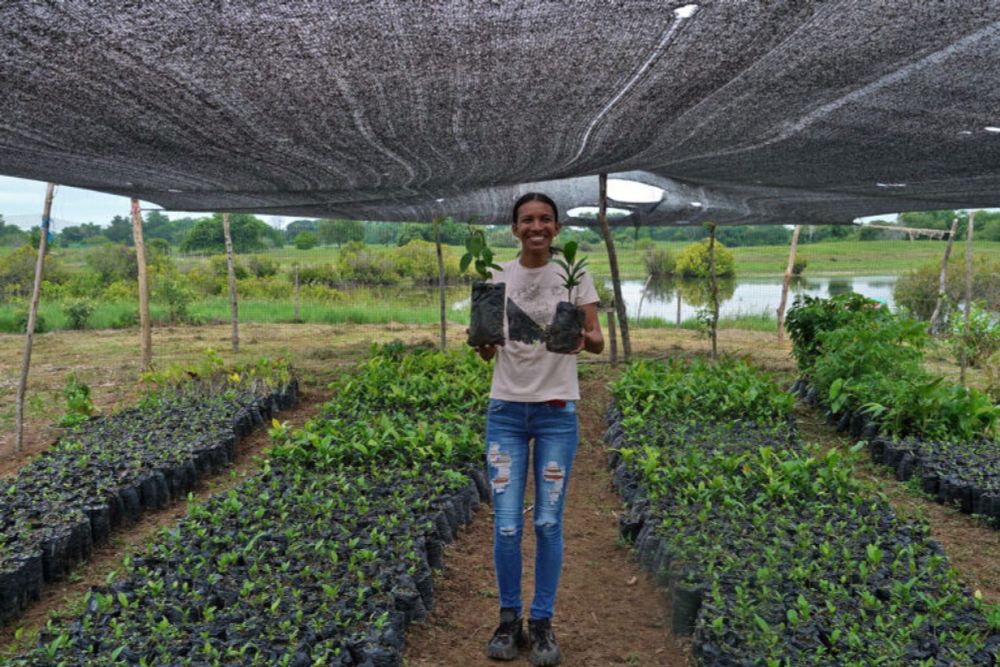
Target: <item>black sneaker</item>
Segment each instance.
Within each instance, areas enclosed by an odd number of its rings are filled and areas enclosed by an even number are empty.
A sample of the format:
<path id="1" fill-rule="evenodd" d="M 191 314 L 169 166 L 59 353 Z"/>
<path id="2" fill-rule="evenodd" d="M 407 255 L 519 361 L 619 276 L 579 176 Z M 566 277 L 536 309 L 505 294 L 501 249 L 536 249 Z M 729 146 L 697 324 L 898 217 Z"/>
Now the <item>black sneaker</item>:
<path id="1" fill-rule="evenodd" d="M 518 657 L 520 649 L 527 646 L 527 638 L 523 630 L 522 620 L 515 608 L 502 608 L 500 614 L 500 623 L 487 645 L 487 657 L 502 660 L 512 660 Z"/>
<path id="2" fill-rule="evenodd" d="M 560 650 L 551 627 L 551 619 L 529 619 L 528 623 L 531 646 L 529 661 L 534 667 L 547 667 L 558 665 L 561 660 Z"/>

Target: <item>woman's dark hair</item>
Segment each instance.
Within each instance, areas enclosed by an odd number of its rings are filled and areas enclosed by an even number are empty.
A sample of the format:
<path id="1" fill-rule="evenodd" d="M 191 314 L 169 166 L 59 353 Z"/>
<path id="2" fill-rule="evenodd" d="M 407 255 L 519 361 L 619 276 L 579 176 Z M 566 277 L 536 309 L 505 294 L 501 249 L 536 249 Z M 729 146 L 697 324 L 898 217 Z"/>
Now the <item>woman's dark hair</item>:
<path id="1" fill-rule="evenodd" d="M 530 192 L 521 196 L 514 204 L 512 215 L 512 220 L 513 224 L 517 224 L 518 212 L 519 208 L 524 204 L 533 201 L 537 201 L 546 204 L 552 208 L 555 217 L 555 221 L 558 222 L 558 209 L 554 201 L 545 194 L 536 192 Z"/>

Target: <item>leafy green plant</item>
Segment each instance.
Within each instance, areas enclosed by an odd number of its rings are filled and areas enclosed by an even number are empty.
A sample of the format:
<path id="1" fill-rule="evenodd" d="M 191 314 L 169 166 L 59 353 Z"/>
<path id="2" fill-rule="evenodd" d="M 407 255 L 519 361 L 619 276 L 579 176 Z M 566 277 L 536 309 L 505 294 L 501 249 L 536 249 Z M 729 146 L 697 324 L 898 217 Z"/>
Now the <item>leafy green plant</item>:
<path id="1" fill-rule="evenodd" d="M 971 366 L 980 367 L 995 353 L 1000 350 L 1000 321 L 997 314 L 988 310 L 982 302 L 972 303 L 970 311 L 970 325 L 968 338 L 965 334 L 964 314 L 960 317 L 957 313 L 952 319 L 950 333 L 951 344 L 956 359 L 960 364 L 964 348 L 967 360 Z"/>
<path id="2" fill-rule="evenodd" d="M 551 260 L 563 269 L 563 286 L 567 291 L 567 300 L 572 302 L 572 292 L 573 288 L 579 286 L 588 260 L 584 258 L 577 259 L 576 256 L 579 244 L 575 241 L 568 241 L 559 251 L 563 259 L 555 258 Z"/>
<path id="3" fill-rule="evenodd" d="M 63 308 L 68 320 L 68 325 L 70 329 L 84 329 L 88 320 L 95 309 L 95 305 L 90 299 L 75 299 L 65 304 Z"/>
<path id="4" fill-rule="evenodd" d="M 709 240 L 705 239 L 687 246 L 678 254 L 676 262 L 676 272 L 682 276 L 690 278 L 707 278 L 710 272 L 709 251 Z M 733 251 L 716 240 L 714 249 L 715 257 L 715 269 L 717 277 L 731 277 L 735 275 L 735 256 Z"/>
<path id="5" fill-rule="evenodd" d="M 60 426 L 67 427 L 75 426 L 89 419 L 95 412 L 95 407 L 91 399 L 89 386 L 71 373 L 67 376 L 67 380 L 63 392 L 67 405 L 66 413 L 59 421 Z"/>
<path id="6" fill-rule="evenodd" d="M 480 228 L 475 228 L 470 225 L 468 235 L 465 242 L 466 253 L 460 258 L 459 267 L 460 273 L 464 274 L 471 264 L 482 281 L 490 279 L 491 269 L 502 270 L 500 266 L 494 263 L 494 253 L 488 246 L 484 231 Z"/>

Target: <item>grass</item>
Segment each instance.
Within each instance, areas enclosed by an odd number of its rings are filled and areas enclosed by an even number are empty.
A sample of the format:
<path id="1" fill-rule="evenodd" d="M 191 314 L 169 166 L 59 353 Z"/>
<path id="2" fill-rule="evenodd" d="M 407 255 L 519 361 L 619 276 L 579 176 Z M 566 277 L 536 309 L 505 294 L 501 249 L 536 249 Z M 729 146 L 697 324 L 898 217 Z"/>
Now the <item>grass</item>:
<path id="1" fill-rule="evenodd" d="M 800 244 L 796 256 L 807 259 L 808 264 L 805 275 L 881 275 L 898 274 L 926 263 L 940 262 L 945 246 L 945 241 L 922 240 L 918 241 L 897 240 L 893 241 L 826 241 L 814 244 Z M 783 275 L 787 262 L 789 249 L 787 245 L 732 248 L 735 254 L 737 277 Z M 290 246 L 257 253 L 275 261 L 283 272 L 290 272 L 292 264 L 309 265 L 336 264 L 338 247 L 324 246 L 301 251 Z M 623 279 L 644 279 L 647 274 L 641 260 L 645 252 L 630 242 L 616 245 L 620 272 Z M 83 267 L 88 248 L 56 248 L 52 252 L 68 270 L 77 270 Z M 603 246 L 599 245 L 584 254 L 594 275 L 605 277 L 610 276 L 609 262 Z M 974 249 L 975 255 L 1000 260 L 1000 241 L 975 241 Z M 207 257 L 174 255 L 174 260 L 182 271 L 206 263 Z M 516 248 L 495 248 L 498 261 L 508 261 L 516 256 Z M 676 256 L 688 244 L 683 242 L 656 243 Z M 377 254 L 393 254 L 398 250 L 395 246 L 368 246 Z"/>

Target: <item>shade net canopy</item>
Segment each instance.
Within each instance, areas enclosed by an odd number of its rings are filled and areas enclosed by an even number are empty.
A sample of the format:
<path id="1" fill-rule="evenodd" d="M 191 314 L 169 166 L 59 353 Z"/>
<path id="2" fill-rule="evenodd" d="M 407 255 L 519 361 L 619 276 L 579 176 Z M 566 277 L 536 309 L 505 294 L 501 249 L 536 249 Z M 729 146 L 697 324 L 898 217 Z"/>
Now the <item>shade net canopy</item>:
<path id="1" fill-rule="evenodd" d="M 507 221 L 513 198 L 528 190 L 548 191 L 564 210 L 597 205 L 599 173 L 655 185 L 664 191 L 658 201 L 611 203 L 629 213 L 618 222 L 653 224 L 846 223 L 859 216 L 895 211 L 1000 205 L 1000 6 L 997 2 L 951 1 L 750 2 L 542 1 L 313 2 L 160 0 L 134 3 L 14 1 L 0 4 L 0 173 L 141 198 L 174 210 L 245 211 L 286 215 L 425 221 L 442 214 L 491 224 Z"/>

